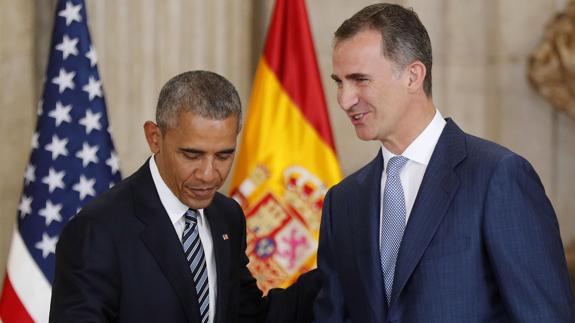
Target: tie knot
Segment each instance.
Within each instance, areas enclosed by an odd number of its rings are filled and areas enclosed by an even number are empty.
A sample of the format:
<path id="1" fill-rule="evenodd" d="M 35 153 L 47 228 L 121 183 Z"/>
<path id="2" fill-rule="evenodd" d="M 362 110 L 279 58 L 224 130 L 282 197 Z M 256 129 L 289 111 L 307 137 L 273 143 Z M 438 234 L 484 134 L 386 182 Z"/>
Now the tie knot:
<path id="1" fill-rule="evenodd" d="M 197 223 L 197 219 L 198 215 L 197 210 L 192 209 L 188 209 L 184 215 L 186 222 Z"/>
<path id="2" fill-rule="evenodd" d="M 401 170 L 405 165 L 407 163 L 408 159 L 402 156 L 395 156 L 391 158 L 390 158 L 388 162 L 387 169 L 387 175 L 390 176 L 398 176 Z"/>

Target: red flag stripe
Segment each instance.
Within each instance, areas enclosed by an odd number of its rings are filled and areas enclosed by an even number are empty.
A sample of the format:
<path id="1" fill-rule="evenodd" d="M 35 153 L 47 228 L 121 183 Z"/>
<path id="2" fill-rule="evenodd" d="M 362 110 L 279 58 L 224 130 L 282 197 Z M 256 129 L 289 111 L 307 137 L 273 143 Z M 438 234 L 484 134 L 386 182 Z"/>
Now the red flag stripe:
<path id="1" fill-rule="evenodd" d="M 8 275 L 6 273 L 4 281 L 4 285 L 2 294 L 0 298 L 0 319 L 5 323 L 34 323 L 33 319 L 30 316 L 14 290 Z"/>
<path id="2" fill-rule="evenodd" d="M 313 126 L 323 139 L 335 152 L 335 148 L 324 95 L 309 25 L 304 0 L 277 0 L 268 34 L 264 51 L 264 58 L 290 97 L 302 112 L 305 117 Z"/>

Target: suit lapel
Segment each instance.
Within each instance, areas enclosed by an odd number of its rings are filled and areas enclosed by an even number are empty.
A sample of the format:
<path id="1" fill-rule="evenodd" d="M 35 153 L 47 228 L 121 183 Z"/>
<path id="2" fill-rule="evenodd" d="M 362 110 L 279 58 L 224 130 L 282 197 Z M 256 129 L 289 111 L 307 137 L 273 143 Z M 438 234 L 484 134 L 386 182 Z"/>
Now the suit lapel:
<path id="1" fill-rule="evenodd" d="M 433 237 L 447 210 L 459 185 L 459 180 L 454 170 L 455 166 L 466 157 L 464 133 L 448 118 L 447 123 L 440 137 L 425 173 L 418 194 L 405 230 L 396 265 L 394 285 L 391 298 L 391 308 L 397 299 Z"/>
<path id="2" fill-rule="evenodd" d="M 224 316 L 218 313 L 225 311 L 228 307 L 227 300 L 229 299 L 228 295 L 231 288 L 226 285 L 227 281 L 223 278 L 227 277 L 226 273 L 229 272 L 230 265 L 229 261 L 230 257 L 230 250 L 229 241 L 227 237 L 229 230 L 228 224 L 225 220 L 225 215 L 219 209 L 216 196 L 213 203 L 203 211 L 208 221 L 210 227 L 213 244 L 213 250 L 215 255 L 217 276 L 217 290 L 216 309 L 220 309 L 215 314 L 214 322 L 220 322 Z"/>
<path id="3" fill-rule="evenodd" d="M 383 277 L 380 269 L 379 234 L 380 197 L 381 175 L 383 168 L 383 161 L 381 152 L 372 160 L 357 177 L 357 190 L 355 190 L 355 196 L 352 200 L 351 208 L 348 212 L 349 225 L 353 231 L 353 249 L 356 256 L 357 269 L 360 274 L 361 280 L 363 284 L 364 294 L 368 295 L 372 310 L 378 322 L 382 322 L 386 314 L 383 286 Z"/>
<path id="4" fill-rule="evenodd" d="M 158 264 L 177 295 L 189 321 L 200 321 L 199 310 L 193 279 L 180 242 L 167 213 L 161 203 L 151 176 L 148 163 L 145 163 L 135 175 L 135 180 L 133 186 L 136 216 L 146 225 L 141 234 L 141 238 Z"/>

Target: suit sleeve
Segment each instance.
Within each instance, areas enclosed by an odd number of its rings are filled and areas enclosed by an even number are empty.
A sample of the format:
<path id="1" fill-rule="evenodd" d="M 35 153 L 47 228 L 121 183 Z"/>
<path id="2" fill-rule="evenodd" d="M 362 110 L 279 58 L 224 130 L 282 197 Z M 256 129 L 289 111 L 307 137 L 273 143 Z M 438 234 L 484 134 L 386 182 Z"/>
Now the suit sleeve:
<path id="1" fill-rule="evenodd" d="M 119 275 L 112 237 L 106 229 L 88 217 L 79 215 L 67 224 L 61 235 L 57 246 L 55 279 L 53 285 L 50 312 L 50 322 L 58 323 L 75 322 L 109 322 L 114 321 L 117 315 L 119 299 Z"/>
<path id="2" fill-rule="evenodd" d="M 575 315 L 575 307 L 556 216 L 537 175 L 529 163 L 518 155 L 510 155 L 499 162 L 491 178 L 485 204 L 484 231 L 486 246 L 502 298 L 512 320 L 518 322 L 572 322 Z"/>
<path id="3" fill-rule="evenodd" d="M 326 196 L 323 207 L 318 250 L 318 269 L 320 273 L 322 281 L 322 287 L 316 300 L 314 308 L 315 323 L 332 323 L 347 322 L 348 318 L 342 288 L 339 281 L 337 270 L 335 267 L 335 255 L 332 245 L 332 214 L 331 207 L 332 191 L 330 190 Z"/>
<path id="4" fill-rule="evenodd" d="M 304 323 L 313 321 L 313 306 L 321 285 L 318 271 L 314 269 L 299 276 L 296 282 L 284 290 L 278 288 L 270 290 L 267 297 L 270 304 L 265 322 L 274 323 L 278 323 L 282 322 L 287 323 L 293 322 Z"/>

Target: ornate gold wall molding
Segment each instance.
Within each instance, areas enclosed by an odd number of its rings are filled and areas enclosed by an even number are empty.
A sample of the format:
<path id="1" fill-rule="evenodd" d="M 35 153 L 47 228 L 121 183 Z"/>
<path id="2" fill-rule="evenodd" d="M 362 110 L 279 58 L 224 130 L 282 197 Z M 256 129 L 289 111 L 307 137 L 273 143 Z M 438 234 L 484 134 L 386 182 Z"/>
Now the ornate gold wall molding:
<path id="1" fill-rule="evenodd" d="M 532 54 L 529 60 L 529 79 L 532 84 L 538 91 L 542 95 L 550 102 L 553 107 L 568 114 L 570 117 L 575 119 L 575 1 L 571 0 L 568 4 L 566 10 L 556 15 L 550 23 L 546 27 L 544 36 L 541 42 Z"/>

